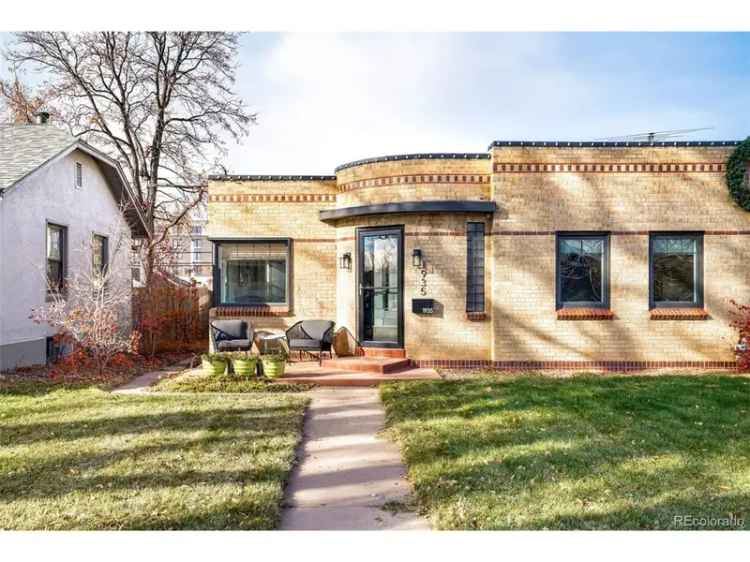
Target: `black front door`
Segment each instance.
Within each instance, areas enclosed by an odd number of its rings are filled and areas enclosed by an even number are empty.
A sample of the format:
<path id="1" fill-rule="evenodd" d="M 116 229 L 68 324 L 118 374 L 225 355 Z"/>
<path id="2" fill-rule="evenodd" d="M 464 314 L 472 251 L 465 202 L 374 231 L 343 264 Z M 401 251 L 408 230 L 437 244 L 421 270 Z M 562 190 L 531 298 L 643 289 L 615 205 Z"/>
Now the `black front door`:
<path id="1" fill-rule="evenodd" d="M 358 295 L 359 339 L 363 346 L 376 347 L 403 347 L 403 227 L 398 227 L 358 229 Z"/>

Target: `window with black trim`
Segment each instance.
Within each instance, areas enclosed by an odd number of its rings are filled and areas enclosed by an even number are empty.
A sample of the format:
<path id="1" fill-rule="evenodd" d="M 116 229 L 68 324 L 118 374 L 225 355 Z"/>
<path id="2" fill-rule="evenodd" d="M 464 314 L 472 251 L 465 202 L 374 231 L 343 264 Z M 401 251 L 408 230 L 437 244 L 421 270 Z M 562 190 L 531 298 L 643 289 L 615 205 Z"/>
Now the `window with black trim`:
<path id="1" fill-rule="evenodd" d="M 259 241 L 223 242 L 218 245 L 218 262 L 220 305 L 279 305 L 288 304 L 289 260 L 290 245 L 288 240 L 257 240 Z"/>
<path id="2" fill-rule="evenodd" d="M 558 308 L 609 308 L 609 235 L 605 233 L 566 233 L 557 235 L 556 299 Z"/>
<path id="3" fill-rule="evenodd" d="M 654 233 L 649 236 L 649 286 L 650 308 L 703 307 L 703 233 L 677 233 Z"/>
<path id="4" fill-rule="evenodd" d="M 108 266 L 108 238 L 105 236 L 94 234 L 92 244 L 92 259 L 93 273 L 96 275 L 104 275 Z"/>
<path id="5" fill-rule="evenodd" d="M 467 237 L 467 269 L 466 312 L 485 312 L 485 236 L 484 232 L 485 226 L 483 222 L 469 222 L 466 227 Z"/>
<path id="6" fill-rule="evenodd" d="M 62 292 L 64 288 L 65 273 L 67 264 L 67 250 L 66 245 L 67 231 L 66 227 L 48 223 L 46 229 L 46 272 L 48 283 L 48 293 Z"/>

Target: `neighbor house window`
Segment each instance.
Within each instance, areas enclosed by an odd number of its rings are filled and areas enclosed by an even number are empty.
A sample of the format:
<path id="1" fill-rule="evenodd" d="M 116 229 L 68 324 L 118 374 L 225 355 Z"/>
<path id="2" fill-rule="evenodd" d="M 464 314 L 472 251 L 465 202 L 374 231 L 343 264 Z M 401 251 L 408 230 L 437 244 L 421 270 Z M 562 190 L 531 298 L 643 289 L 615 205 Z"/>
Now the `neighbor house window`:
<path id="1" fill-rule="evenodd" d="M 201 260 L 201 252 L 200 250 L 201 244 L 200 240 L 191 240 L 192 262 L 195 263 L 199 263 Z"/>
<path id="2" fill-rule="evenodd" d="M 650 235 L 650 307 L 703 307 L 703 279 L 702 268 L 703 236 L 699 233 L 662 233 Z"/>
<path id="3" fill-rule="evenodd" d="M 108 239 L 104 236 L 93 234 L 92 251 L 93 271 L 95 275 L 104 275 L 108 264 Z"/>
<path id="4" fill-rule="evenodd" d="M 609 238 L 607 234 L 579 234 L 572 233 L 557 235 L 557 268 L 556 279 L 558 308 L 583 307 L 609 308 L 609 273 L 608 268 Z"/>
<path id="5" fill-rule="evenodd" d="M 83 168 L 81 162 L 75 162 L 75 185 L 77 188 L 81 188 L 83 183 Z"/>
<path id="6" fill-rule="evenodd" d="M 67 258 L 66 245 L 66 235 L 67 229 L 62 226 L 51 224 L 47 224 L 46 241 L 46 269 L 49 292 L 59 292 L 63 291 Z"/>
<path id="7" fill-rule="evenodd" d="M 285 304 L 288 300 L 289 255 L 290 243 L 286 240 L 280 241 L 252 241 L 232 243 L 220 243 L 218 249 L 220 304 L 247 305 Z"/>
<path id="8" fill-rule="evenodd" d="M 485 258 L 484 223 L 480 222 L 469 222 L 467 225 L 467 271 L 466 312 L 484 312 L 485 308 Z"/>

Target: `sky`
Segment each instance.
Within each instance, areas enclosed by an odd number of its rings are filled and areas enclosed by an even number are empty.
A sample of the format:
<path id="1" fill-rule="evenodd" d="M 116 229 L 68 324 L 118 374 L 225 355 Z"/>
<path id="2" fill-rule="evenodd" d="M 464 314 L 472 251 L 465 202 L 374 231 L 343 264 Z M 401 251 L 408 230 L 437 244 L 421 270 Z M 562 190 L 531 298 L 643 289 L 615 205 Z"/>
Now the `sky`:
<path id="1" fill-rule="evenodd" d="M 709 127 L 713 129 L 690 135 L 685 140 L 735 140 L 750 136 L 750 34 L 720 33 L 580 33 L 296 34 L 259 33 L 242 36 L 236 88 L 251 110 L 258 113 L 258 122 L 240 144 L 231 143 L 225 162 L 231 174 L 332 174 L 336 166 L 353 160 L 390 154 L 424 152 L 483 152 L 492 140 L 593 140 L 650 131 Z M 0 43 L 9 37 L 0 33 Z"/>

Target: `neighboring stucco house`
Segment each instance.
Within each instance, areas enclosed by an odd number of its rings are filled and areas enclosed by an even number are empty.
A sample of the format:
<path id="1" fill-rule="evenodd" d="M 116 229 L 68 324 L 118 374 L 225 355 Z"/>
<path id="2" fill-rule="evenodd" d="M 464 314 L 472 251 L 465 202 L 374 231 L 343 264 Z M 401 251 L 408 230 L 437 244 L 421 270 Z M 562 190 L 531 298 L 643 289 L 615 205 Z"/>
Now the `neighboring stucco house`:
<path id="1" fill-rule="evenodd" d="M 495 141 L 482 153 L 399 155 L 366 159 L 339 166 L 332 176 L 211 176 L 209 183 L 209 236 L 214 246 L 214 318 L 246 318 L 258 329 L 280 331 L 301 318 L 329 318 L 352 332 L 370 355 L 406 356 L 420 366 L 530 368 L 732 367 L 736 334 L 730 326 L 730 298 L 750 302 L 750 215 L 733 203 L 725 183 L 726 161 L 739 142 L 533 142 Z"/>
<path id="2" fill-rule="evenodd" d="M 92 147 L 50 124 L 41 123 L 30 125 L 0 124 L 0 370 L 45 363 L 50 348 L 52 332 L 48 326 L 35 324 L 29 317 L 31 310 L 45 303 L 48 287 L 44 278 L 45 272 L 55 282 L 61 283 L 76 268 L 107 265 L 115 274 L 130 280 L 129 252 L 122 252 L 116 260 L 108 260 L 108 242 L 115 233 L 124 231 L 130 236 L 143 236 L 146 232 L 143 220 L 133 203 L 132 193 L 117 163 Z M 100 255 L 88 257 L 77 251 L 93 239 Z M 120 212 L 127 205 L 128 211 Z"/>

